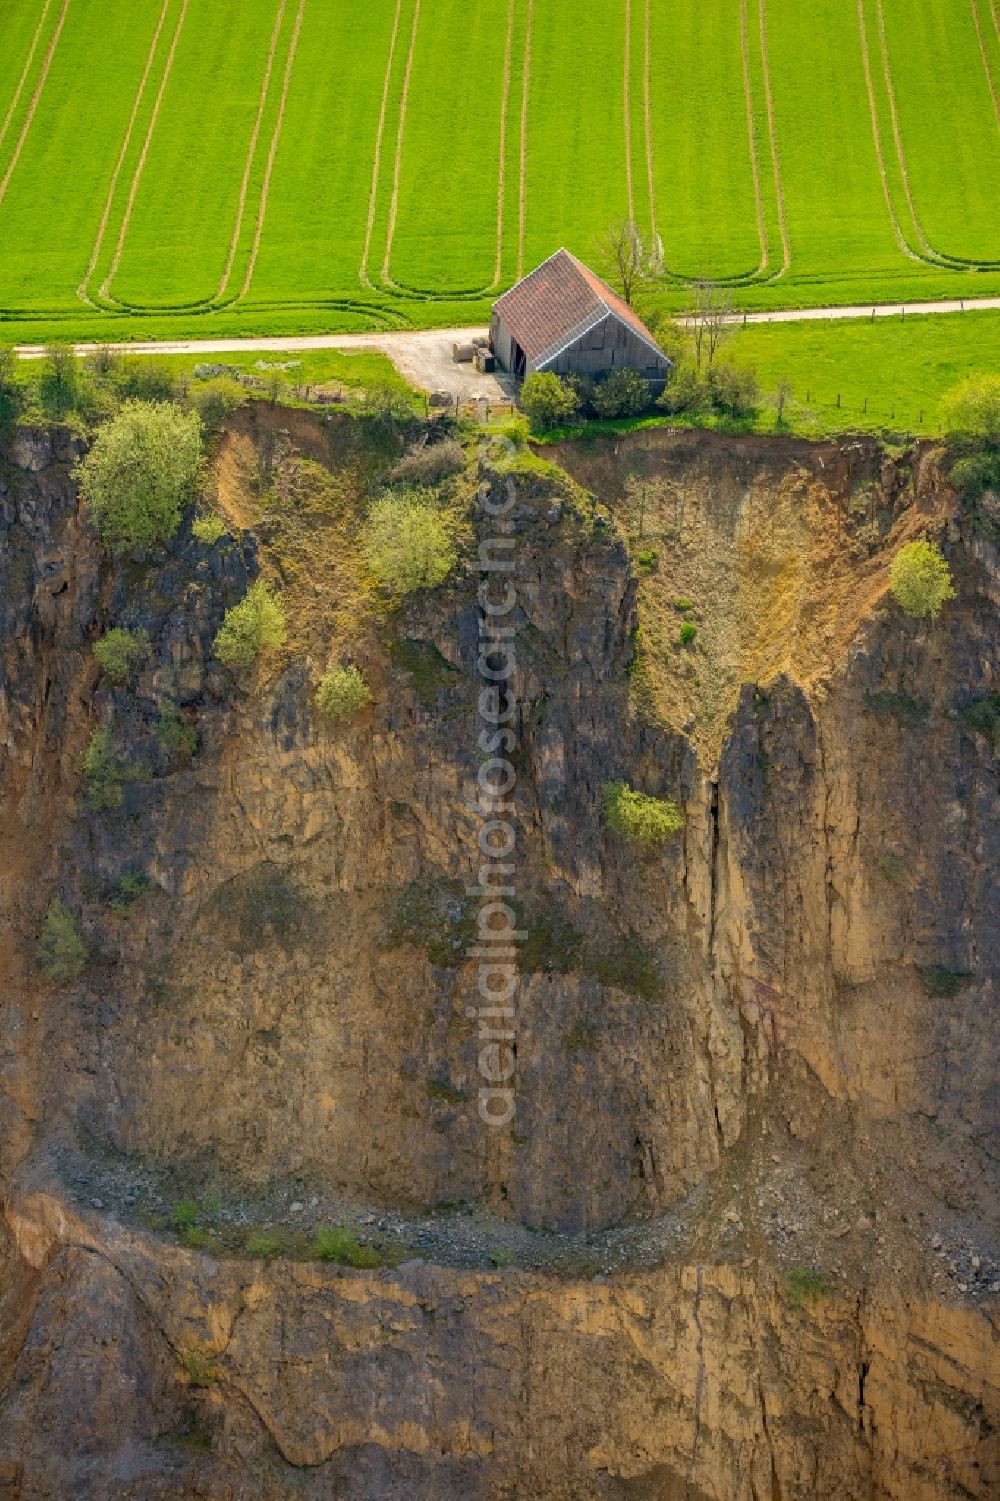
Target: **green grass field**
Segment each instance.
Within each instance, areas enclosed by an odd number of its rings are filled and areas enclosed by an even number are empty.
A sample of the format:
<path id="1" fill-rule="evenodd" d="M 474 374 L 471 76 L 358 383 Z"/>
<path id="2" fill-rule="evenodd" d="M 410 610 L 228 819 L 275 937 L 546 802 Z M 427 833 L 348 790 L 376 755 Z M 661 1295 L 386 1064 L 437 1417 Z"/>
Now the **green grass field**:
<path id="1" fill-rule="evenodd" d="M 305 0 L 6 0 L 0 11 L 0 328 L 16 340 L 293 331 L 480 321 L 497 291 L 563 243 L 587 259 L 608 219 L 630 213 L 662 255 L 664 303 L 682 305 L 692 276 L 726 280 L 741 307 L 968 297 L 1000 291 L 1000 11 L 998 0 L 590 0 L 372 0 L 362 9 Z"/>
<path id="2" fill-rule="evenodd" d="M 763 390 L 773 392 L 781 381 L 789 382 L 793 394 L 788 415 L 800 432 L 833 432 L 859 429 L 930 435 L 940 432 L 940 399 L 968 373 L 1000 372 L 1000 313 L 969 312 L 961 314 L 851 321 L 749 325 L 737 333 L 730 349 L 733 357 L 756 368 Z"/>
<path id="3" fill-rule="evenodd" d="M 813 438 L 853 432 L 878 432 L 899 443 L 914 435 L 931 437 L 941 434 L 941 399 L 969 373 L 1000 373 L 1000 314 L 990 311 L 866 321 L 806 321 L 753 325 L 739 329 L 725 345 L 725 357 L 755 368 L 763 396 L 755 417 L 736 423 L 720 418 L 697 418 L 694 425 L 718 426 L 733 431 L 787 431 Z M 655 415 L 609 424 L 620 429 L 646 425 L 684 423 L 687 419 Z M 774 396 L 780 383 L 790 386 L 782 423 L 778 424 Z"/>

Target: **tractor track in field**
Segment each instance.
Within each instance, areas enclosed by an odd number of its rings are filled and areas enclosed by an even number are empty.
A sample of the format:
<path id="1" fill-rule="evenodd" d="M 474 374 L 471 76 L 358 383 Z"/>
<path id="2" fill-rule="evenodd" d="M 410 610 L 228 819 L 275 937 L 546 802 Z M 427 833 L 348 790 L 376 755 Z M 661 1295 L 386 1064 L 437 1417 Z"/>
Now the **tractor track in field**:
<path id="1" fill-rule="evenodd" d="M 21 130 L 19 134 L 7 169 L 0 181 L 0 204 L 3 201 L 37 110 L 38 105 L 60 37 L 69 7 L 70 0 L 64 0 L 49 46 L 46 52 L 38 80 Z"/>
<path id="2" fill-rule="evenodd" d="M 631 137 L 631 88 L 630 84 L 631 66 L 631 0 L 625 0 L 624 15 L 624 84 L 623 93 L 627 197 L 629 222 L 634 224 L 635 218 Z"/>
<path id="3" fill-rule="evenodd" d="M 391 260 L 396 220 L 395 209 L 400 181 L 404 122 L 403 117 L 408 108 L 409 73 L 416 37 L 416 12 L 405 86 L 401 107 L 400 133 L 394 170 L 394 190 L 382 277 L 384 289 L 396 294 L 417 296 L 432 301 L 458 302 L 477 299 L 500 288 L 502 274 L 504 203 L 506 192 L 506 160 L 513 37 L 516 0 L 508 0 L 504 66 L 502 76 L 499 133 L 498 191 L 496 223 L 496 249 L 491 280 L 474 288 L 452 289 L 432 288 L 396 280 L 391 273 Z"/>
<path id="4" fill-rule="evenodd" d="M 118 271 L 136 198 L 167 85 L 188 10 L 189 0 L 183 0 L 149 122 L 140 155 L 133 176 L 123 218 L 110 268 L 99 290 L 99 296 L 110 302 L 115 301 L 109 289 Z"/>
<path id="5" fill-rule="evenodd" d="M 244 299 L 249 291 L 255 269 L 262 236 L 272 175 L 284 119 L 292 74 L 300 37 L 304 15 L 306 0 L 300 0 L 297 11 L 284 72 L 281 93 L 262 183 L 254 234 L 245 275 L 237 301 Z"/>
<path id="6" fill-rule="evenodd" d="M 916 206 L 910 180 L 908 164 L 902 136 L 890 59 L 882 0 L 873 0 L 878 27 L 879 44 L 895 149 L 909 215 L 917 240 L 918 252 L 908 251 L 918 259 L 941 268 L 951 270 L 992 270 L 1000 266 L 997 260 L 966 260 L 935 249 L 927 239 Z M 878 131 L 877 110 L 873 107 L 873 124 Z M 863 46 L 867 48 L 866 29 L 862 26 Z M 858 0 L 859 15 L 862 15 L 862 0 Z M 884 164 L 879 148 L 880 165 Z"/>
<path id="7" fill-rule="evenodd" d="M 405 136 L 406 120 L 421 6 L 421 0 L 415 0 L 414 10 L 400 102 L 400 111 L 393 166 L 392 191 L 389 208 L 385 249 L 381 271 L 381 280 L 384 286 L 392 290 L 399 290 L 391 275 L 391 257 L 397 217 L 403 147 Z"/>
<path id="8" fill-rule="evenodd" d="M 381 156 L 391 79 L 402 9 L 402 0 L 397 0 L 386 65 L 376 137 L 371 186 L 369 198 L 365 238 L 358 278 L 364 286 L 374 291 L 374 287 L 368 275 L 368 264 L 377 206 L 378 188 L 381 171 Z"/>
<path id="9" fill-rule="evenodd" d="M 991 13 L 998 40 L 1000 43 L 1000 9 L 998 9 L 997 0 L 990 0 Z"/>
<path id="10" fill-rule="evenodd" d="M 527 198 L 527 139 L 528 127 L 532 37 L 534 13 L 534 0 L 528 0 L 526 18 L 525 44 L 523 61 L 520 129 L 519 194 L 519 218 L 517 280 L 524 276 Z"/>
<path id="11" fill-rule="evenodd" d="M 1000 129 L 1000 105 L 981 22 L 978 5 L 978 0 L 970 0 L 970 5 L 972 12 L 978 43 L 998 129 Z M 994 23 L 998 25 L 998 35 L 1000 35 L 1000 24 L 997 20 L 997 14 L 994 7 L 993 12 Z"/>
<path id="12" fill-rule="evenodd" d="M 216 294 L 217 301 L 224 297 L 235 259 L 241 234 L 250 180 L 268 95 L 278 41 L 287 6 L 287 0 L 280 0 L 278 7 L 258 100 L 258 107 L 250 139 L 242 178 L 235 219 L 226 262 Z"/>
<path id="13" fill-rule="evenodd" d="M 873 140 L 887 213 L 898 247 L 902 254 L 919 263 L 923 259 L 912 249 L 903 232 L 893 200 L 885 162 L 871 60 L 867 28 L 863 0 L 856 0 L 856 10 L 863 66 L 868 96 Z"/>
<path id="14" fill-rule="evenodd" d="M 643 65 L 643 96 L 644 132 L 651 235 L 654 249 L 658 249 L 660 243 L 656 219 L 655 177 L 653 163 L 652 112 L 651 101 L 651 46 L 650 13 L 652 0 L 645 0 L 644 8 Z"/>
<path id="15" fill-rule="evenodd" d="M 782 267 L 773 279 L 777 280 L 789 271 L 791 264 L 791 250 L 787 222 L 779 152 L 778 153 L 773 95 L 770 72 L 767 21 L 767 0 L 759 0 L 759 22 L 762 70 L 774 188 L 782 247 Z"/>
<path id="16" fill-rule="evenodd" d="M 502 90 L 500 132 L 500 150 L 498 180 L 497 223 L 496 235 L 497 239 L 494 273 L 489 290 L 495 290 L 500 286 L 502 271 L 504 212 L 506 188 L 506 162 L 510 93 L 512 69 L 512 55 L 516 0 L 509 0 Z"/>
<path id="17" fill-rule="evenodd" d="M 131 143 L 132 135 L 152 68 L 158 44 L 172 0 L 164 0 L 159 18 L 147 56 L 144 70 L 136 94 L 120 152 L 113 173 L 90 259 L 85 274 L 77 291 L 77 297 L 92 306 L 97 306 L 89 295 L 89 284 L 96 267 L 103 244 L 120 175 Z"/>
<path id="18" fill-rule="evenodd" d="M 764 85 L 768 134 L 776 203 L 782 248 L 782 267 L 768 276 L 769 253 L 750 73 L 749 31 L 746 0 L 740 0 L 740 45 L 745 108 L 749 140 L 749 149 L 760 257 L 757 268 L 734 276 L 717 278 L 718 285 L 729 288 L 772 283 L 781 278 L 790 267 L 791 257 L 774 123 L 774 114 L 768 61 L 765 0 L 760 0 L 759 12 L 762 74 Z M 651 42 L 650 19 L 651 0 L 646 0 L 644 16 L 644 118 L 648 187 L 653 245 L 658 248 L 658 259 L 662 262 L 662 243 L 656 219 L 655 179 L 651 91 Z M 701 279 L 665 269 L 667 274 L 679 283 L 691 285 Z"/>
<path id="19" fill-rule="evenodd" d="M 892 134 L 909 214 L 917 239 L 919 250 L 925 259 L 932 260 L 937 258 L 936 253 L 926 239 L 916 209 L 909 178 L 908 166 L 904 150 L 889 56 L 882 0 L 874 0 L 878 27 L 879 44 L 883 68 L 883 72 L 889 107 Z"/>
<path id="20" fill-rule="evenodd" d="M 26 82 L 51 4 L 51 0 L 44 0 L 44 4 L 31 41 L 26 59 L 14 90 L 9 107 L 0 128 L 0 145 L 2 145 L 10 126 Z"/>
<path id="21" fill-rule="evenodd" d="M 760 277 L 766 273 L 769 261 L 767 230 L 763 200 L 751 82 L 747 14 L 747 0 L 740 0 L 740 37 L 745 109 L 746 116 L 755 207 L 761 258 L 755 276 Z"/>

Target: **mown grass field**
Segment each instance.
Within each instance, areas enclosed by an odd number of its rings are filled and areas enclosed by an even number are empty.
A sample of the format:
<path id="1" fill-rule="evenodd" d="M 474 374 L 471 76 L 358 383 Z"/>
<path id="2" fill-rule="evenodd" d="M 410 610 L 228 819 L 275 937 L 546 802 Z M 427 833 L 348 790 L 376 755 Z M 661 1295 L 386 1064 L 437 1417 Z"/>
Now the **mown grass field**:
<path id="1" fill-rule="evenodd" d="M 0 329 L 20 340 L 446 324 L 481 320 L 497 292 L 563 243 L 586 259 L 609 218 L 631 214 L 663 260 L 662 301 L 681 306 L 692 276 L 725 280 L 740 307 L 970 297 L 1000 290 L 1000 0 L 636 0 L 371 0 L 362 8 L 305 0 L 6 0 L 0 11 Z"/>
<path id="2" fill-rule="evenodd" d="M 725 356 L 755 368 L 763 395 L 757 414 L 745 423 L 714 423 L 734 430 L 787 431 L 813 437 L 870 430 L 904 439 L 909 435 L 933 436 L 941 432 L 941 400 L 968 374 L 1000 371 L 1000 314 L 990 311 L 854 321 L 803 321 L 749 325 L 739 329 L 725 346 Z M 782 424 L 778 424 L 774 395 L 781 382 L 790 388 Z M 622 428 L 650 423 L 681 422 L 685 419 L 654 416 L 616 424 Z"/>
<path id="3" fill-rule="evenodd" d="M 823 433 L 868 430 L 930 435 L 940 432 L 940 401 L 966 374 L 1000 371 L 1000 314 L 992 312 L 971 313 L 826 323 L 806 322 L 750 325 L 738 332 L 731 349 L 734 357 L 755 367 L 763 390 L 773 393 L 782 380 L 793 390 L 787 418 L 798 431 Z"/>

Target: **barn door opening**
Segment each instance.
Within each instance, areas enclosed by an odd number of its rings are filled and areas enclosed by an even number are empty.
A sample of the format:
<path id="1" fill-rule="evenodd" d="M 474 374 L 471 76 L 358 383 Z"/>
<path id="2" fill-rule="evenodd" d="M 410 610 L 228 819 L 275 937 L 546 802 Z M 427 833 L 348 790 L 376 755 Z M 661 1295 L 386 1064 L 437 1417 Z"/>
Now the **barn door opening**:
<path id="1" fill-rule="evenodd" d="M 513 344 L 513 373 L 516 380 L 523 381 L 526 373 L 526 357 L 524 351 L 518 342 L 514 339 Z"/>

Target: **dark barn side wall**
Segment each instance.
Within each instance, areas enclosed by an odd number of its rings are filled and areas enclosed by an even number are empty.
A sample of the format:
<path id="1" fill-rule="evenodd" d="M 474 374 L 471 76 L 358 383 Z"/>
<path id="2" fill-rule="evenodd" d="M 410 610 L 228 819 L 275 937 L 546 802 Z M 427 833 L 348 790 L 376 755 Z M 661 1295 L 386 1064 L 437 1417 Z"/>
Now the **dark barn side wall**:
<path id="1" fill-rule="evenodd" d="M 546 362 L 543 368 L 561 376 L 570 374 L 603 375 L 616 368 L 630 367 L 642 374 L 656 393 L 662 389 L 666 381 L 668 366 L 625 322 L 609 313 L 600 323 L 583 334 L 553 359 Z"/>
<path id="2" fill-rule="evenodd" d="M 571 343 L 553 360 L 541 367 L 561 376 L 569 374 L 603 375 L 613 369 L 627 366 L 638 370 L 650 384 L 654 394 L 658 393 L 666 383 L 668 365 L 625 323 L 611 313 Z M 494 353 L 503 369 L 513 373 L 515 361 L 515 342 L 501 316 L 494 313 L 491 322 L 491 340 Z M 536 361 L 528 361 L 527 374 L 540 368 Z"/>

